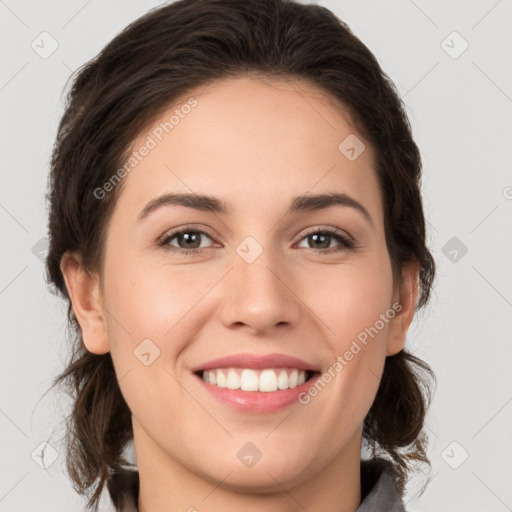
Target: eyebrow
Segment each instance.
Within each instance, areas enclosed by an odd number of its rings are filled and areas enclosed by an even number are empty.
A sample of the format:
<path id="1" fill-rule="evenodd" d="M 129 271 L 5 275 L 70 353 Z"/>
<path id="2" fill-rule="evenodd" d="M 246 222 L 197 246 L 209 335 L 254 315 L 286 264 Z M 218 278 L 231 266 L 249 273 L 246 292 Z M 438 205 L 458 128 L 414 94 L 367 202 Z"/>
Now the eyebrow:
<path id="1" fill-rule="evenodd" d="M 137 222 L 141 222 L 154 211 L 164 206 L 178 205 L 203 211 L 227 215 L 231 210 L 225 202 L 213 196 L 185 193 L 169 193 L 151 200 L 143 209 L 138 217 Z M 295 197 L 292 201 L 286 214 L 287 215 L 298 212 L 303 212 L 316 211 L 335 206 L 351 207 L 362 214 L 372 227 L 374 227 L 373 221 L 367 209 L 359 202 L 350 196 L 344 193 L 326 193 L 313 195 L 307 194 Z"/>

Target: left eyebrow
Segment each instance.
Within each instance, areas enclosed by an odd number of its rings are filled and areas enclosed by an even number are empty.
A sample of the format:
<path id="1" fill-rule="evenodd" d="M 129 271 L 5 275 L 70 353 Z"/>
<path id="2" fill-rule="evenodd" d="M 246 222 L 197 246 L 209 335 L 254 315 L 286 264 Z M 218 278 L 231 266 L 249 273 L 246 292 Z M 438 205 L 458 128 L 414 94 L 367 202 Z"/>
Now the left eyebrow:
<path id="1" fill-rule="evenodd" d="M 147 204 L 138 216 L 137 223 L 146 218 L 150 213 L 163 206 L 180 205 L 186 207 L 209 212 L 223 214 L 227 214 L 231 209 L 228 204 L 216 197 L 206 195 L 183 193 L 168 193 L 154 199 Z M 373 221 L 367 209 L 359 202 L 347 194 L 341 193 L 329 193 L 312 195 L 307 194 L 295 197 L 292 201 L 286 214 L 287 215 L 298 212 L 316 211 L 328 208 L 332 206 L 352 207 L 362 214 L 372 227 L 374 227 Z"/>
<path id="2" fill-rule="evenodd" d="M 315 211 L 328 208 L 332 206 L 339 206 L 350 207 L 362 214 L 372 227 L 374 227 L 372 218 L 368 211 L 360 202 L 348 195 L 343 193 L 329 193 L 327 194 L 323 194 L 311 195 L 307 194 L 300 196 L 294 198 L 287 213 L 288 215 L 295 212 L 302 211 Z"/>

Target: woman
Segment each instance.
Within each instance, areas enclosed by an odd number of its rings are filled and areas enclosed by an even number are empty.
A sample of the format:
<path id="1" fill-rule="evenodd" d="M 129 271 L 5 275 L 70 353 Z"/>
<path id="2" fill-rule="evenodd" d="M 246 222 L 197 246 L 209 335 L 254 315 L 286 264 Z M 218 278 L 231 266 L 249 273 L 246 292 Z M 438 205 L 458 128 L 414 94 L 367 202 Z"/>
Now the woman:
<path id="1" fill-rule="evenodd" d="M 428 463 L 423 425 L 429 398 L 429 366 L 404 350 L 406 334 L 415 312 L 428 302 L 436 266 L 425 242 L 425 225 L 420 190 L 421 159 L 397 92 L 369 50 L 328 9 L 284 0 L 182 0 L 154 10 L 130 25 L 76 75 L 60 126 L 51 162 L 48 279 L 68 302 L 68 320 L 75 338 L 68 367 L 54 382 L 70 386 L 74 400 L 67 431 L 67 468 L 79 493 L 89 494 L 88 508 L 97 507 L 105 483 L 117 510 L 270 510 L 402 511 L 403 493 L 412 462 Z M 135 467 L 124 456 L 133 440 Z M 362 459 L 363 441 L 372 455 Z"/>

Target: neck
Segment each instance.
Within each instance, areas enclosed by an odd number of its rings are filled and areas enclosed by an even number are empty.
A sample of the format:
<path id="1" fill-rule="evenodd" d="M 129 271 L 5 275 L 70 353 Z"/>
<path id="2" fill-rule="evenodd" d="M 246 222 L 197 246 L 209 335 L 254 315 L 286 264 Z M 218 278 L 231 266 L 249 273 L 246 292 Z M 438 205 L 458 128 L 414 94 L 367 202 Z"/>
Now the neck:
<path id="1" fill-rule="evenodd" d="M 361 432 L 357 431 L 345 446 L 343 451 L 326 465 L 316 470 L 309 468 L 307 478 L 298 477 L 291 481 L 277 480 L 268 472 L 259 479 L 263 484 L 259 487 L 243 487 L 232 481 L 233 471 L 220 475 L 217 481 L 170 457 L 157 446 L 139 425 L 134 422 L 134 439 L 140 483 L 138 507 L 140 512 L 169 512 L 176 511 L 199 512 L 227 512 L 243 510 L 245 512 L 259 512 L 263 509 L 267 512 L 302 512 L 306 510 L 327 510 L 338 512 L 355 512 L 361 501 L 360 461 L 361 447 Z"/>

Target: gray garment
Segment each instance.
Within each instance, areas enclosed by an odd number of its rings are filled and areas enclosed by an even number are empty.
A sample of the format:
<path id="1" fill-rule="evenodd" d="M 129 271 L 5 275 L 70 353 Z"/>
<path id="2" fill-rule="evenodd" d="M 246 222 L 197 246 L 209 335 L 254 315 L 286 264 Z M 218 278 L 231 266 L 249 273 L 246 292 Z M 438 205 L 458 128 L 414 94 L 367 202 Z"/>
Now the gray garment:
<path id="1" fill-rule="evenodd" d="M 367 460 L 361 461 L 361 483 L 363 500 L 355 512 L 375 512 L 379 511 L 392 512 L 406 512 L 402 498 L 398 493 L 395 484 L 395 476 L 391 465 L 388 461 L 378 458 Z"/>
<path id="2" fill-rule="evenodd" d="M 363 499 L 355 512 L 406 512 L 402 499 L 396 489 L 393 471 L 389 462 L 380 458 L 361 461 L 361 492 Z M 137 471 L 123 470 L 109 481 L 108 488 L 111 498 L 117 512 L 138 512 L 139 477 Z"/>

